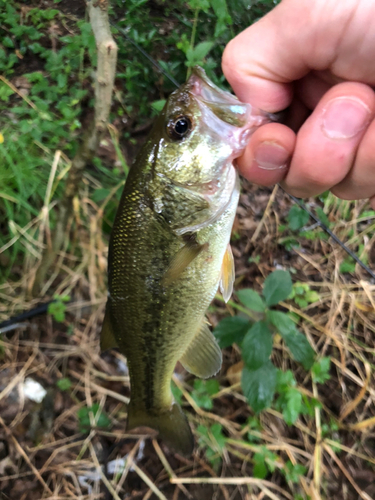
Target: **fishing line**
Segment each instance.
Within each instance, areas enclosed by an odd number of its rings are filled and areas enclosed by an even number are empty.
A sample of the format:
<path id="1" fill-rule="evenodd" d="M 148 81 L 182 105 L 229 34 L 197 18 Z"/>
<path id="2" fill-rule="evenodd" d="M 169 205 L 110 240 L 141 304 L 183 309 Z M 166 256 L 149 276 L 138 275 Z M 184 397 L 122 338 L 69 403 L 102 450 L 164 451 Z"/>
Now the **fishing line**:
<path id="1" fill-rule="evenodd" d="M 282 190 L 322 228 L 348 255 L 354 259 L 356 263 L 366 271 L 375 282 L 375 273 L 352 251 L 312 212 L 308 210 L 304 203 L 299 199 L 290 194 L 283 188 L 279 185 Z M 49 304 L 55 301 L 50 301 L 50 302 L 36 307 L 17 316 L 12 317 L 0 324 L 0 334 L 13 329 L 10 326 L 39 315 L 44 314 L 47 312 Z M 124 36 L 126 40 L 130 43 L 150 62 L 177 87 L 181 86 L 161 65 L 127 34 L 126 30 L 120 27 L 115 23 L 111 22 L 110 24 Z"/>
<path id="2" fill-rule="evenodd" d="M 307 208 L 301 200 L 288 193 L 285 189 L 278 185 L 281 189 L 315 221 L 334 241 L 346 251 L 348 255 L 354 259 L 375 281 L 375 274 L 362 260 L 341 241 L 316 215 L 309 210 Z"/>
<path id="3" fill-rule="evenodd" d="M 178 88 L 180 85 L 167 71 L 163 69 L 159 63 L 150 55 L 138 44 L 127 34 L 126 30 L 120 27 L 116 24 L 112 22 L 109 23 L 124 36 L 126 40 L 130 43 L 147 58 L 149 62 L 150 62 L 165 76 Z"/>

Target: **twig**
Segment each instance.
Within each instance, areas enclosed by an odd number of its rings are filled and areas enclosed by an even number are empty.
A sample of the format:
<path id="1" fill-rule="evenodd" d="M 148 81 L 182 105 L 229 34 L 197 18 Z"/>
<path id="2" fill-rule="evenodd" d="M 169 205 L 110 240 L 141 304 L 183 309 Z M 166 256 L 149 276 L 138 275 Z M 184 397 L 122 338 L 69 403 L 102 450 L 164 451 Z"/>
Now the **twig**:
<path id="1" fill-rule="evenodd" d="M 134 458 L 128 457 L 129 462 L 131 463 L 131 467 L 137 474 L 147 485 L 154 493 L 160 500 L 168 500 L 165 496 L 150 479 L 135 463 L 133 459 Z M 174 478 L 171 478 L 171 483 L 173 479 Z"/>
<path id="2" fill-rule="evenodd" d="M 278 191 L 278 185 L 276 185 L 273 190 L 268 201 L 267 205 L 262 218 L 257 227 L 250 241 L 253 243 L 256 241 L 267 217 L 268 217 L 269 211 L 275 199 L 276 195 Z"/>
<path id="3" fill-rule="evenodd" d="M 30 460 L 27 454 L 21 446 L 10 430 L 6 425 L 1 416 L 0 417 L 0 423 L 4 429 L 6 434 L 13 442 L 18 451 L 35 475 L 39 482 L 40 482 L 44 489 L 48 491 L 48 493 L 52 495 L 53 493 L 41 476 L 39 472 Z"/>
<path id="4" fill-rule="evenodd" d="M 287 499 L 291 500 L 294 498 L 285 491 L 285 490 L 269 481 L 255 478 L 251 477 L 235 477 L 227 478 L 223 477 L 211 478 L 207 478 L 191 477 L 189 478 L 171 478 L 170 481 L 173 484 L 218 484 L 237 485 L 254 485 L 260 488 L 265 487 L 272 489 L 274 489 L 283 495 Z"/>
<path id="5" fill-rule="evenodd" d="M 153 439 L 152 442 L 154 448 L 169 477 L 173 478 L 177 477 L 166 458 L 156 439 Z M 193 499 L 193 497 L 185 487 L 184 485 L 177 485 L 186 496 L 188 498 Z"/>
<path id="6" fill-rule="evenodd" d="M 72 162 L 68 175 L 63 196 L 60 205 L 60 210 L 51 244 L 48 244 L 36 273 L 32 290 L 33 296 L 38 295 L 43 286 L 47 272 L 54 261 L 64 242 L 67 226 L 73 210 L 73 199 L 77 195 L 84 171 L 87 164 L 95 155 L 103 133 L 106 129 L 108 119 L 110 111 L 117 58 L 117 46 L 111 34 L 108 16 L 109 1 L 97 1 L 87 0 L 88 12 L 97 45 L 98 61 L 95 88 L 95 117 L 87 132 L 84 136 L 80 146 Z"/>

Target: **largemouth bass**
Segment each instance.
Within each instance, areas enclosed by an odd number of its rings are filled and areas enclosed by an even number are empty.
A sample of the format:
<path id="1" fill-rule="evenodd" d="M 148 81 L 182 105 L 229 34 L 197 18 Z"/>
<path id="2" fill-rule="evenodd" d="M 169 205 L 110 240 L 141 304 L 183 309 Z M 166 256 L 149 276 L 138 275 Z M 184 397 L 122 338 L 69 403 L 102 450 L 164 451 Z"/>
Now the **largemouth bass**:
<path id="1" fill-rule="evenodd" d="M 189 80 L 171 95 L 130 170 L 116 217 L 110 240 L 108 266 L 109 293 L 101 336 L 102 349 L 117 347 L 127 357 L 131 386 L 131 399 L 128 410 L 128 430 L 141 426 L 153 427 L 168 445 L 183 454 L 191 454 L 194 445 L 192 433 L 186 417 L 174 400 L 171 391 L 171 378 L 178 359 L 188 371 L 201 378 L 211 377 L 220 370 L 222 359 L 221 351 L 208 327 L 205 313 L 219 286 L 226 302 L 232 293 L 234 277 L 234 265 L 229 241 L 239 197 L 239 180 L 232 161 L 241 154 L 252 131 L 268 120 L 266 114 L 238 101 L 233 95 L 216 87 L 200 68 L 195 68 Z"/>

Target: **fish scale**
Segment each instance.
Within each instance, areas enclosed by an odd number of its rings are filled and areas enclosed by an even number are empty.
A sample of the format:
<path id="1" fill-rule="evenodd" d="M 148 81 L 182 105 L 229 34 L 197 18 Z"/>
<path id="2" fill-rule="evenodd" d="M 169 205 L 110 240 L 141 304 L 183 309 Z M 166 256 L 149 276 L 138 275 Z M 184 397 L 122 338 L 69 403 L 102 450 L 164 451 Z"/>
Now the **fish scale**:
<path id="1" fill-rule="evenodd" d="M 163 111 L 156 121 L 149 137 L 130 170 L 117 213 L 109 244 L 108 271 L 109 292 L 101 338 L 103 349 L 116 346 L 127 357 L 131 387 L 131 399 L 128 409 L 128 430 L 143 425 L 156 429 L 163 440 L 180 453 L 189 454 L 193 448 L 193 436 L 186 417 L 179 406 L 174 402 L 171 390 L 171 379 L 178 359 L 193 374 L 204 378 L 214 375 L 221 367 L 221 352 L 205 321 L 205 313 L 220 284 L 225 300 L 229 300 L 234 278 L 233 258 L 228 245 L 239 196 L 239 180 L 232 163 L 234 158 L 240 154 L 251 132 L 255 127 L 253 117 L 258 125 L 267 118 L 213 85 L 201 69 L 196 69 L 188 82 L 170 96 Z"/>

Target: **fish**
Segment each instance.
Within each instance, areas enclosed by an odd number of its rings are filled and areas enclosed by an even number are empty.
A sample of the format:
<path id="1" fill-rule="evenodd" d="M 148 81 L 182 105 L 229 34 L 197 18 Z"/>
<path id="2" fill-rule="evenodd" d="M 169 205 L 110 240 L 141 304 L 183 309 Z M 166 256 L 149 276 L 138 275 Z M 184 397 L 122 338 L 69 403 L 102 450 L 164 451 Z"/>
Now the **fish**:
<path id="1" fill-rule="evenodd" d="M 232 293 L 235 274 L 233 257 L 229 243 L 240 192 L 239 176 L 232 163 L 243 151 L 253 131 L 270 119 L 267 114 L 239 101 L 234 95 L 221 89 L 211 82 L 202 68 L 195 67 L 187 82 L 170 95 L 129 172 L 110 236 L 108 256 L 108 296 L 101 334 L 101 350 L 117 347 L 127 358 L 131 389 L 127 420 L 127 430 L 145 426 L 155 430 L 166 445 L 183 455 L 190 455 L 194 447 L 193 435 L 186 416 L 171 394 L 171 381 L 176 364 L 179 360 L 187 371 L 201 378 L 210 378 L 219 372 L 222 362 L 222 352 L 209 328 L 205 313 L 219 288 L 226 302 Z"/>

